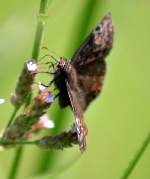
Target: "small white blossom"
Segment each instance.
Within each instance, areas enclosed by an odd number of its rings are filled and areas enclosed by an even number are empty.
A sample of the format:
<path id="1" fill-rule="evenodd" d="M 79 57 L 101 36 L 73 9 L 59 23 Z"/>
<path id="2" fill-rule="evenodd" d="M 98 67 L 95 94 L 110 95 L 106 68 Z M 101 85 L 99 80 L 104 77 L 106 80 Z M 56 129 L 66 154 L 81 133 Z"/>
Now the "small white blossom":
<path id="1" fill-rule="evenodd" d="M 41 82 L 38 82 L 40 91 L 44 91 L 46 88 Z"/>
<path id="2" fill-rule="evenodd" d="M 32 130 L 34 130 L 32 131 L 46 128 L 54 128 L 54 122 L 51 120 L 49 118 L 47 114 L 44 114 L 46 115 L 41 116 L 38 122 L 32 126 Z"/>
<path id="3" fill-rule="evenodd" d="M 33 72 L 37 70 L 37 68 L 38 68 L 36 63 L 34 63 L 31 61 L 30 60 L 27 64 L 27 68 L 29 71 L 33 71 Z"/>
<path id="4" fill-rule="evenodd" d="M 0 104 L 3 104 L 5 101 L 5 99 L 1 98 L 0 99 Z"/>
<path id="5" fill-rule="evenodd" d="M 46 114 L 42 116 L 41 115 L 39 123 L 44 126 L 42 127 L 44 128 L 54 128 L 54 122 L 51 120 L 49 118 L 47 114 Z"/>

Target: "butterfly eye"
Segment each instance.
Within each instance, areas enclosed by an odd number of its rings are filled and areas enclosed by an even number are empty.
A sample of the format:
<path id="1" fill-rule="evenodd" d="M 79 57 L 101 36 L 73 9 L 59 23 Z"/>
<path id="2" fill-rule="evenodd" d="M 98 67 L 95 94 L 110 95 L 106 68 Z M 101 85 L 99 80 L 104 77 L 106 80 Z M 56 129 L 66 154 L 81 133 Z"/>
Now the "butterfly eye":
<path id="1" fill-rule="evenodd" d="M 62 68 L 63 69 L 64 68 L 66 64 L 65 60 L 61 57 L 60 60 L 57 65 L 57 68 Z"/>
<path id="2" fill-rule="evenodd" d="M 95 30 L 98 31 L 100 31 L 100 26 L 97 26 Z"/>

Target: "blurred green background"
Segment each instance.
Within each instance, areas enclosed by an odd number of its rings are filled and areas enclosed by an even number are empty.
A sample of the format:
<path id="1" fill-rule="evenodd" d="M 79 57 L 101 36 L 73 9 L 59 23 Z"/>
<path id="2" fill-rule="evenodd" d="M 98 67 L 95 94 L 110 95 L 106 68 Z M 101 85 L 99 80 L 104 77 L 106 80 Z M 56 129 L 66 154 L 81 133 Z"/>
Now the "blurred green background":
<path id="1" fill-rule="evenodd" d="M 93 102 L 85 113 L 86 120 L 89 130 L 87 151 L 81 156 L 77 146 L 63 151 L 48 151 L 42 150 L 34 146 L 25 146 L 19 168 L 18 179 L 42 179 L 52 179 L 80 179 L 84 178 L 89 179 L 120 179 L 126 167 L 150 130 L 150 112 L 149 108 L 150 104 L 150 11 L 150 0 L 128 0 L 124 1 L 116 0 L 67 0 L 63 1 L 59 0 L 53 0 L 48 12 L 48 18 L 46 22 L 45 35 L 43 46 L 47 46 L 50 50 L 55 52 L 59 56 L 71 57 L 76 49 L 86 36 L 95 26 L 108 11 L 112 12 L 113 20 L 115 27 L 115 34 L 114 47 L 107 59 L 108 70 L 102 94 Z M 0 126 L 1 130 L 4 128 L 14 108 L 10 104 L 9 99 L 11 94 L 14 90 L 16 82 L 24 61 L 31 57 L 33 42 L 34 38 L 38 12 L 40 1 L 35 0 L 25 1 L 14 0 L 12 1 L 1 1 L 0 6 L 0 98 L 6 98 L 6 103 L 0 106 Z M 49 131 L 49 133 L 56 133 L 65 129 L 68 129 L 73 120 L 73 116 L 69 108 L 64 110 L 59 110 L 57 103 L 49 111 L 51 118 L 55 120 L 56 126 L 54 129 Z M 129 179 L 150 179 L 150 146 L 149 146 L 131 175 Z M 0 179 L 6 179 L 13 159 L 15 150 L 12 149 L 0 152 Z"/>

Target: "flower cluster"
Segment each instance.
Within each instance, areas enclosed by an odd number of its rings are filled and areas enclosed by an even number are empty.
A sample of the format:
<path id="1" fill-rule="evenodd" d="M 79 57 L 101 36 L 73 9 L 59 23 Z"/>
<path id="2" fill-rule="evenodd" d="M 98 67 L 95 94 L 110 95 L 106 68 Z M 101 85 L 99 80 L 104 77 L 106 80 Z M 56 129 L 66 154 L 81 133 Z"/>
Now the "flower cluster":
<path id="1" fill-rule="evenodd" d="M 41 117 L 46 113 L 46 109 L 54 102 L 54 98 L 51 94 L 51 93 L 46 90 L 42 90 L 44 91 L 39 91 L 39 94 L 35 97 L 30 105 L 26 108 L 24 112 L 15 119 L 14 123 L 9 126 L 5 131 L 4 135 L 3 136 L 3 140 L 12 141 L 23 139 L 27 137 L 28 136 L 27 133 L 29 134 L 29 130 L 31 134 L 31 132 L 33 128 L 33 126 L 37 125 L 37 123 L 39 123 Z"/>
<path id="2" fill-rule="evenodd" d="M 63 132 L 57 135 L 53 136 L 46 136 L 40 139 L 37 144 L 40 147 L 46 149 L 61 149 L 61 150 L 65 148 L 72 147 L 73 144 L 78 144 L 78 139 L 76 130 L 74 130 L 73 128 L 67 132 Z"/>
<path id="3" fill-rule="evenodd" d="M 22 113 L 16 117 L 14 121 L 11 121 L 3 133 L 2 142 L 1 144 L 6 147 L 12 147 L 19 144 L 22 144 L 30 138 L 40 130 L 46 128 L 53 128 L 55 124 L 51 121 L 46 113 L 48 108 L 49 108 L 54 101 L 55 98 L 45 85 L 42 85 L 39 81 L 39 91 L 37 95 L 29 102 L 29 104 L 26 103 L 27 99 L 28 96 L 32 94 L 35 77 L 38 72 L 38 70 L 39 66 L 35 60 L 31 60 L 25 63 L 22 71 L 17 83 L 15 91 L 15 95 L 11 97 L 11 101 L 14 106 L 16 109 L 21 107 L 25 102 L 26 104 Z M 74 144 L 78 144 L 78 139 L 75 124 L 74 127 L 70 130 L 66 132 L 63 132 L 57 135 L 45 136 L 38 140 L 33 143 L 35 144 L 41 148 L 52 149 L 61 149 L 65 148 L 70 147 Z"/>
<path id="4" fill-rule="evenodd" d="M 19 77 L 16 87 L 15 91 L 15 95 L 12 96 L 11 99 L 12 104 L 16 107 L 20 107 L 25 101 L 28 96 L 32 93 L 32 88 L 34 81 L 35 75 L 37 74 L 38 68 L 37 62 L 34 60 L 29 60 L 29 61 L 25 63 L 20 76 Z"/>

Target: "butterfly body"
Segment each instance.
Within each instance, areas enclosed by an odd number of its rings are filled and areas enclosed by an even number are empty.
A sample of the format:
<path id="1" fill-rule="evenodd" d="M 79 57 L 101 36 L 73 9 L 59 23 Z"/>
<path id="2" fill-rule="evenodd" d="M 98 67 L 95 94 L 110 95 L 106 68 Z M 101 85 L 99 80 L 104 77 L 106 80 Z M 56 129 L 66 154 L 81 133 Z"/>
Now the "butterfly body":
<path id="1" fill-rule="evenodd" d="M 59 90 L 60 92 L 59 99 L 59 103 L 61 107 L 64 107 L 69 105 L 71 106 L 75 116 L 76 123 L 76 127 L 80 149 L 81 151 L 85 150 L 86 145 L 86 141 L 85 138 L 87 134 L 87 128 L 85 122 L 84 124 L 83 115 L 83 111 L 82 102 L 84 102 L 84 97 L 81 95 L 85 95 L 84 94 L 80 88 L 79 89 L 77 74 L 75 69 L 71 63 L 69 61 L 67 62 L 62 58 L 61 58 L 57 65 L 57 70 L 56 68 L 54 80 L 55 84 Z"/>

